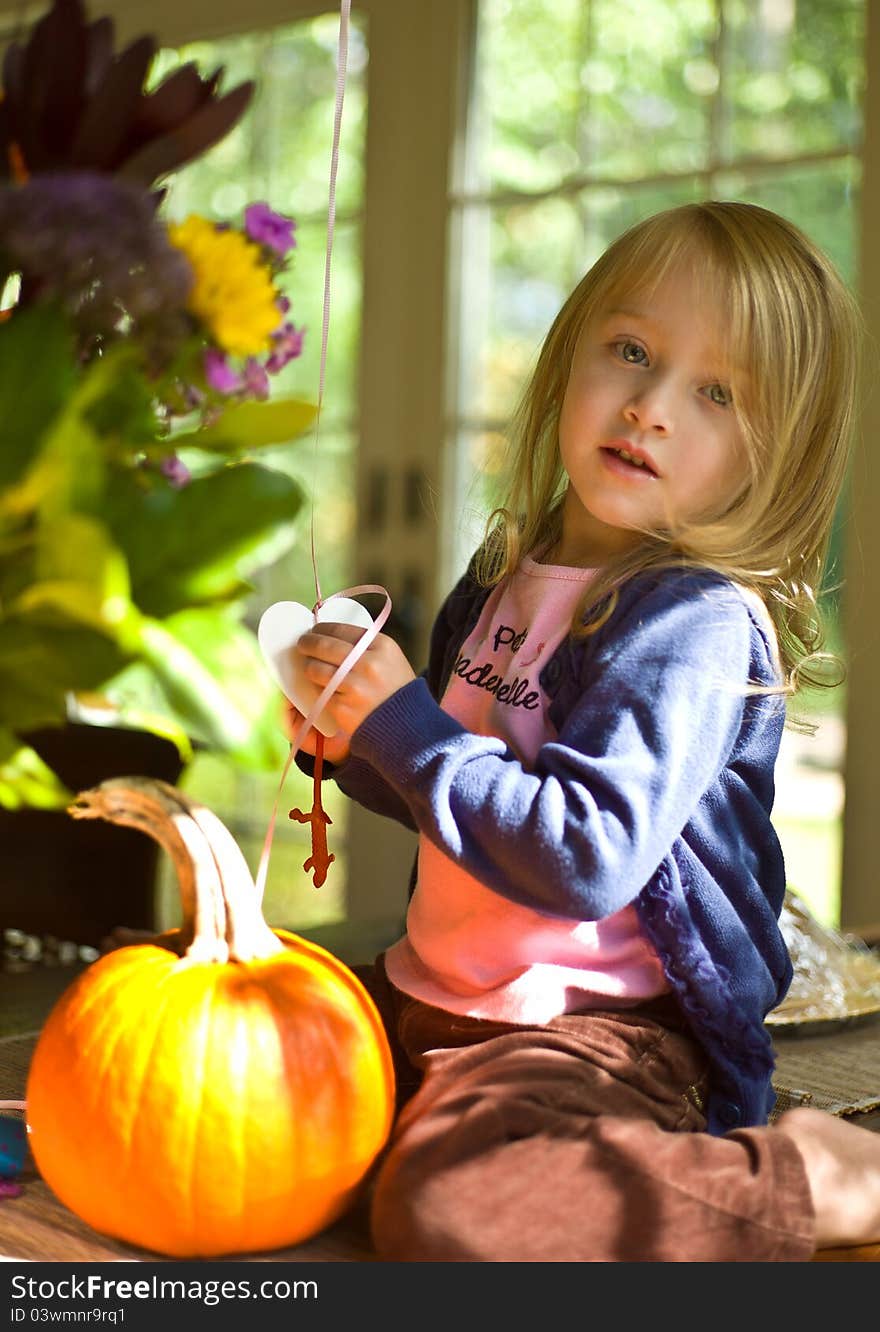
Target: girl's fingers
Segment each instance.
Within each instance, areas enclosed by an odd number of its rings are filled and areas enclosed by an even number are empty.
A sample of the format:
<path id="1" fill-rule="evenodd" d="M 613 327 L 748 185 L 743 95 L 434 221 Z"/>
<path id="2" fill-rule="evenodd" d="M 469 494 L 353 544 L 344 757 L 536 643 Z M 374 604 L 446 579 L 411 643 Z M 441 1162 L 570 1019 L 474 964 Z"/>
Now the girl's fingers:
<path id="1" fill-rule="evenodd" d="M 298 736 L 305 716 L 291 703 L 285 699 L 282 708 L 282 729 L 287 739 L 292 743 Z M 306 753 L 314 753 L 316 738 L 314 728 L 310 728 L 304 737 L 301 737 L 300 746 Z"/>
<path id="2" fill-rule="evenodd" d="M 307 677 L 316 684 L 325 685 L 329 683 L 338 669 L 338 664 L 311 658 L 305 663 L 304 670 Z M 342 679 L 334 692 L 339 693 L 344 691 L 346 687 L 346 679 Z"/>
<path id="3" fill-rule="evenodd" d="M 349 644 L 356 643 L 366 631 L 363 627 L 342 622 L 320 621 L 310 633 L 347 640 Z"/>
<path id="4" fill-rule="evenodd" d="M 321 630 L 333 630 L 331 633 L 314 630 L 303 634 L 297 643 L 296 648 L 303 655 L 339 665 L 347 658 L 353 645 L 357 643 L 365 631 L 357 626 L 338 624 L 322 623 Z"/>

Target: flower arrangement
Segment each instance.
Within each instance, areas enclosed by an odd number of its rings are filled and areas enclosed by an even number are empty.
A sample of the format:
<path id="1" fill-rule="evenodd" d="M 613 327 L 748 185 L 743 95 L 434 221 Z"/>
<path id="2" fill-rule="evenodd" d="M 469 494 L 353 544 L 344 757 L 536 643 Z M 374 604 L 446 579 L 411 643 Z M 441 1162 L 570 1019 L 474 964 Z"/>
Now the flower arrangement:
<path id="1" fill-rule="evenodd" d="M 138 725 L 174 740 L 185 760 L 195 740 L 260 768 L 280 762 L 275 699 L 243 612 L 252 574 L 291 547 L 303 498 L 295 480 L 253 458 L 259 449 L 296 439 L 315 417 L 313 404 L 271 397 L 271 378 L 302 351 L 303 331 L 292 322 L 285 286 L 295 247 L 295 223 L 263 202 L 251 203 L 240 220 L 164 219 L 166 192 L 154 183 L 216 142 L 244 113 L 253 90 L 249 84 L 219 96 L 220 69 L 207 80 L 185 65 L 148 94 L 143 87 L 157 43 L 142 37 L 114 59 L 110 19 L 87 23 L 80 0 L 57 0 L 23 46 L 13 42 L 4 59 L 0 128 L 0 411 L 4 424 L 0 447 L 0 805 L 60 805 L 69 794 L 26 742 L 30 731 L 76 719 Z"/>

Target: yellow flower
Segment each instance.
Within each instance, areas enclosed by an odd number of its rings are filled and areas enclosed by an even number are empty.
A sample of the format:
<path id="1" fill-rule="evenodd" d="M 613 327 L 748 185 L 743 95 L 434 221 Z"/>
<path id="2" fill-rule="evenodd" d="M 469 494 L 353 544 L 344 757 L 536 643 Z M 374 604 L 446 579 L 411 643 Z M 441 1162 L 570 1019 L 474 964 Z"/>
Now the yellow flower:
<path id="1" fill-rule="evenodd" d="M 189 308 L 206 326 L 216 342 L 224 351 L 238 355 L 253 355 L 269 350 L 271 334 L 278 328 L 282 317 L 276 302 L 276 293 L 270 273 L 262 260 L 259 248 L 240 233 L 231 229 L 219 231 L 213 222 L 193 214 L 182 223 L 168 225 L 170 242 L 185 254 L 194 271 L 194 285 L 188 301 Z"/>

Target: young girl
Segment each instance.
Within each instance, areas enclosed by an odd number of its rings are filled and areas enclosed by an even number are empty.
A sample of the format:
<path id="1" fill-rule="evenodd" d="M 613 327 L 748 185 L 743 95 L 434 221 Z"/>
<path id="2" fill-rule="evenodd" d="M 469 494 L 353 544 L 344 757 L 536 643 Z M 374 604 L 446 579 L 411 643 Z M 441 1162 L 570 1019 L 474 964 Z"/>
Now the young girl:
<path id="1" fill-rule="evenodd" d="M 825 257 L 788 221 L 747 203 L 711 202 L 675 208 L 630 228 L 589 271 L 554 320 L 518 416 L 507 501 L 434 624 L 428 669 L 418 679 L 393 639 L 381 634 L 341 683 L 328 708 L 339 729 L 324 750 L 333 778 L 350 797 L 417 830 L 420 843 L 404 937 L 378 958 L 369 980 L 395 1048 L 403 1107 L 372 1191 L 372 1233 L 381 1258 L 407 1261 L 805 1261 L 819 1247 L 880 1238 L 880 1138 L 815 1110 L 792 1110 L 771 1127 L 773 1052 L 763 1018 L 785 995 L 792 969 L 777 923 L 785 886 L 783 858 L 770 818 L 785 699 L 815 674 L 819 641 L 816 597 L 852 433 L 859 326 L 853 303 Z M 323 689 L 362 631 L 325 623 L 299 640 L 309 677 Z"/>

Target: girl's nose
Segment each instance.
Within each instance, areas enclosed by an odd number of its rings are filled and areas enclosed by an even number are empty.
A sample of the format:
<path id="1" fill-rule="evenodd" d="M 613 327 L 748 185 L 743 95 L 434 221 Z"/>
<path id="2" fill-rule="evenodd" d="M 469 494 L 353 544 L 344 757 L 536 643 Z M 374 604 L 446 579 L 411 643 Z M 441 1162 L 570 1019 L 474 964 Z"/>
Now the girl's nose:
<path id="1" fill-rule="evenodd" d="M 635 425 L 644 431 L 649 431 L 664 436 L 668 435 L 672 428 L 672 412 L 669 392 L 659 385 L 652 387 L 647 387 L 630 401 L 624 408 L 623 415 L 628 424 Z"/>

